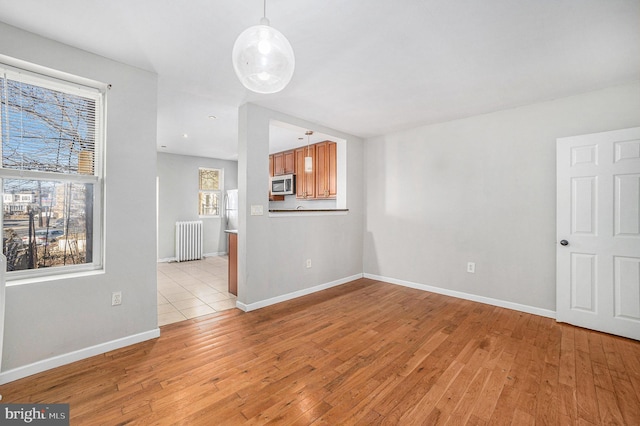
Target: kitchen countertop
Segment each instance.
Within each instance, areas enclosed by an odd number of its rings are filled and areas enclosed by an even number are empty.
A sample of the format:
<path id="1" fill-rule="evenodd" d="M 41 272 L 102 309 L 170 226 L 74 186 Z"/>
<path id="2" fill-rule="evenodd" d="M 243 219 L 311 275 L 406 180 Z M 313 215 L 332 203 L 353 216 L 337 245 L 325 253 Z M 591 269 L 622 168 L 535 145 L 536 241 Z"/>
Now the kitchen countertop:
<path id="1" fill-rule="evenodd" d="M 347 209 L 310 209 L 307 208 L 303 209 L 270 209 L 269 212 L 272 213 L 295 213 L 316 212 L 346 212 L 349 210 Z"/>

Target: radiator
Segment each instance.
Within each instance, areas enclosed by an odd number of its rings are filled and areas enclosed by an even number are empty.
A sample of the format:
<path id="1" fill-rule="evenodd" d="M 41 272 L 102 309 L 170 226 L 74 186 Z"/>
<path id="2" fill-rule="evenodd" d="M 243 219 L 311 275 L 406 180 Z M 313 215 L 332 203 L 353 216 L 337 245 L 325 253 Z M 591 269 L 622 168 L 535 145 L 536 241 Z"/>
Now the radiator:
<path id="1" fill-rule="evenodd" d="M 182 221 L 180 222 L 176 222 L 176 230 L 175 242 L 176 244 L 175 255 L 177 262 L 191 260 L 202 259 L 203 241 L 202 221 Z"/>

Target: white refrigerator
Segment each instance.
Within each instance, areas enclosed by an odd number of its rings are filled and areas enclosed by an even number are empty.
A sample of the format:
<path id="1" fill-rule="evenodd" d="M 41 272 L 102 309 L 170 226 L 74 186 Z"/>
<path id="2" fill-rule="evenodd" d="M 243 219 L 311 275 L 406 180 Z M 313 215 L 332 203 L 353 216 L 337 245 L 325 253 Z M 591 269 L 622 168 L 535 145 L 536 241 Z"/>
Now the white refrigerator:
<path id="1" fill-rule="evenodd" d="M 231 190 L 227 190 L 225 196 L 224 205 L 225 229 L 228 230 L 238 230 L 238 189 L 233 189 Z"/>

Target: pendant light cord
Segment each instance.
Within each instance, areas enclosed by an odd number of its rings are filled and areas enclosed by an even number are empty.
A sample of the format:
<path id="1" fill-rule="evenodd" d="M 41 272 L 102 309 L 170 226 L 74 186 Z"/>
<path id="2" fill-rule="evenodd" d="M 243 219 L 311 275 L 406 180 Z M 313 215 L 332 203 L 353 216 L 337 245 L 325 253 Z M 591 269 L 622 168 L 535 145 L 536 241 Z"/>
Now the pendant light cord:
<path id="1" fill-rule="evenodd" d="M 269 26 L 271 24 L 266 16 L 266 0 L 264 0 L 263 3 L 263 16 L 260 21 L 260 24 Z"/>

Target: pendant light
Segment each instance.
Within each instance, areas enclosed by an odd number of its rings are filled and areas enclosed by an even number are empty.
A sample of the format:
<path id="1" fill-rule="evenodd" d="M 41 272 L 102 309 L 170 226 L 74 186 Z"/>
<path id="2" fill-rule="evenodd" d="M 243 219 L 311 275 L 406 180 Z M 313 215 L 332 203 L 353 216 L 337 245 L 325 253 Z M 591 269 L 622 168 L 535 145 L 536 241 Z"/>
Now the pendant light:
<path id="1" fill-rule="evenodd" d="M 266 0 L 264 0 L 264 13 L 259 25 L 252 26 L 241 33 L 235 42 L 232 53 L 232 59 L 235 72 L 241 82 L 247 89 L 259 93 L 268 94 L 278 92 L 285 88 L 292 78 L 295 66 L 295 59 L 293 50 L 289 42 L 283 34 L 269 25 L 269 21 L 266 17 Z"/>
<path id="2" fill-rule="evenodd" d="M 313 159 L 310 155 L 310 144 L 309 139 L 311 134 L 312 136 L 313 132 L 314 131 L 306 131 L 305 134 L 306 135 L 308 140 L 307 151 L 307 156 L 305 156 L 305 172 L 309 173 L 313 171 Z"/>

